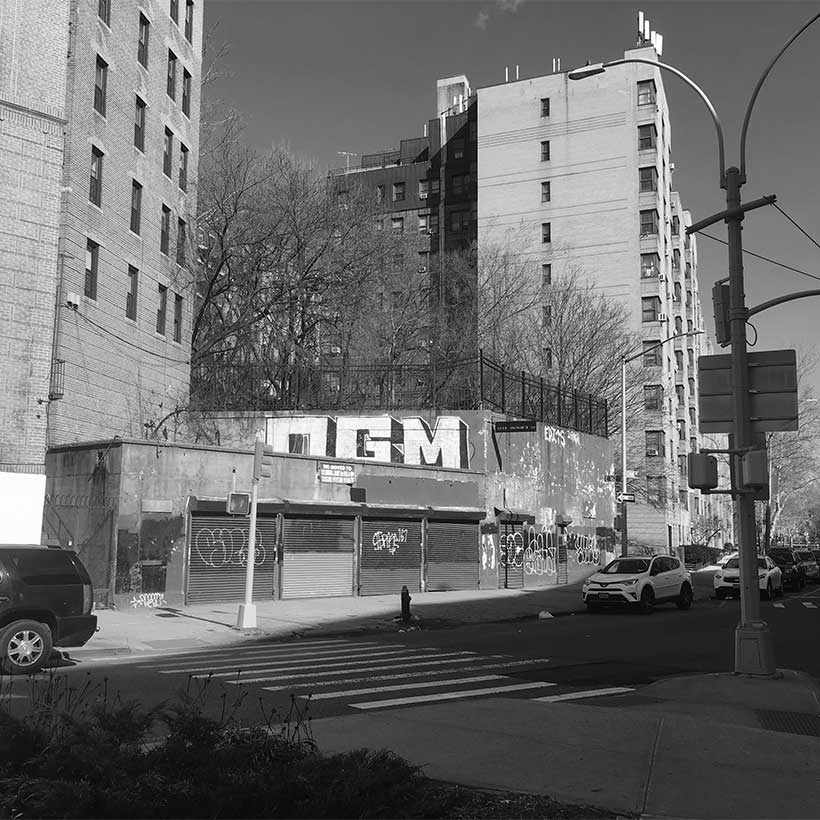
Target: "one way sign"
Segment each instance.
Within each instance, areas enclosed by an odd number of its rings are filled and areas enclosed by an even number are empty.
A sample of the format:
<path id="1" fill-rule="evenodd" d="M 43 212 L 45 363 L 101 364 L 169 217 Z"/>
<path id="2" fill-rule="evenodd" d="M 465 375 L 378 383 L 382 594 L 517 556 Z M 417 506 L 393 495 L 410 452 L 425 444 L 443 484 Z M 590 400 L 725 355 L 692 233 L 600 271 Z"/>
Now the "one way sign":
<path id="1" fill-rule="evenodd" d="M 619 493 L 616 500 L 620 503 L 627 502 L 636 502 L 636 497 L 634 493 Z"/>

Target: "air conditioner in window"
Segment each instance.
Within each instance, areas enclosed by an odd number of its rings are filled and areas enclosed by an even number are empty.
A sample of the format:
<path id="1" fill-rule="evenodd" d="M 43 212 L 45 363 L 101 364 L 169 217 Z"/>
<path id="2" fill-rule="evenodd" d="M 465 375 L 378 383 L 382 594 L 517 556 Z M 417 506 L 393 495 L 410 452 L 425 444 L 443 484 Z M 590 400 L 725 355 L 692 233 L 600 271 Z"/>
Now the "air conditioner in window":
<path id="1" fill-rule="evenodd" d="M 663 322 L 667 320 L 667 314 L 663 313 L 659 313 L 657 318 L 659 322 Z"/>
<path id="2" fill-rule="evenodd" d="M 646 456 L 651 457 L 655 457 L 659 455 L 658 449 L 654 448 L 647 448 L 646 451 Z"/>
<path id="3" fill-rule="evenodd" d="M 425 266 L 421 266 L 418 268 L 418 272 L 423 274 L 427 272 L 427 267 Z"/>
<path id="4" fill-rule="evenodd" d="M 659 274 L 658 277 L 658 281 L 662 282 L 666 281 L 666 276 L 663 274 Z"/>
<path id="5" fill-rule="evenodd" d="M 428 197 L 428 193 L 426 192 L 420 192 L 419 195 L 419 199 L 427 199 Z"/>

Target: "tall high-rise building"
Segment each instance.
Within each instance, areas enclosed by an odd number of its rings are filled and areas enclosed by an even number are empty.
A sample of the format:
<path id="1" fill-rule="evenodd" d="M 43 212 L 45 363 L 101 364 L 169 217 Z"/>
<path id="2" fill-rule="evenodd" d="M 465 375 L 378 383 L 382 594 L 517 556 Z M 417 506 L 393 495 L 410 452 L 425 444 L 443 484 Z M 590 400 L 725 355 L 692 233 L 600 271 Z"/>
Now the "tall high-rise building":
<path id="1" fill-rule="evenodd" d="M 0 296 L 5 307 L 0 375 L 6 399 L 0 407 L 0 541 L 39 541 L 42 522 L 47 447 L 78 441 L 142 436 L 161 427 L 187 396 L 193 288 L 189 271 L 198 150 L 203 2 L 198 0 L 28 0 L 24 3 L 3 2 L 0 23 L 0 176 L 4 190 L 0 210 Z"/>
<path id="2" fill-rule="evenodd" d="M 642 411 L 628 414 L 627 476 L 637 491 L 638 501 L 628 507 L 629 540 L 657 548 L 675 549 L 690 540 L 690 523 L 701 503 L 700 494 L 687 489 L 686 454 L 698 448 L 697 401 L 697 360 L 705 350 L 706 335 L 680 335 L 704 329 L 698 285 L 696 242 L 684 232 L 691 220 L 673 187 L 670 116 L 660 70 L 644 63 L 626 63 L 575 83 L 563 72 L 478 89 L 478 251 L 513 240 L 517 261 L 531 268 L 534 284 L 542 281 L 544 266 L 548 266 L 553 282 L 572 271 L 595 282 L 598 290 L 627 307 L 630 328 L 639 335 L 646 353 L 629 366 L 642 369 L 643 395 Z M 654 46 L 643 42 L 624 56 L 658 61 Z M 612 368 L 620 371 L 621 361 L 612 361 Z"/>

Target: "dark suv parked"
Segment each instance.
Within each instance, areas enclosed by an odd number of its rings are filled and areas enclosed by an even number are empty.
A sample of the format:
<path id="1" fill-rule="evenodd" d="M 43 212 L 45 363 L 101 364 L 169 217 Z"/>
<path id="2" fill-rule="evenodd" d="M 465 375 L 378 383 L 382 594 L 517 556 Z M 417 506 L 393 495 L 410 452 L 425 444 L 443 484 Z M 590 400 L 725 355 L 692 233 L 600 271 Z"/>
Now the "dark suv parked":
<path id="1" fill-rule="evenodd" d="M 806 582 L 806 573 L 803 563 L 795 550 L 787 547 L 776 547 L 770 549 L 767 554 L 774 560 L 781 569 L 784 586 L 788 586 L 794 589 L 800 589 L 804 587 Z"/>
<path id="2" fill-rule="evenodd" d="M 0 672 L 12 674 L 37 672 L 48 660 L 54 645 L 66 647 L 82 646 L 97 630 L 97 617 L 91 613 L 93 605 L 92 585 L 87 570 L 73 552 L 39 546 L 0 545 Z"/>

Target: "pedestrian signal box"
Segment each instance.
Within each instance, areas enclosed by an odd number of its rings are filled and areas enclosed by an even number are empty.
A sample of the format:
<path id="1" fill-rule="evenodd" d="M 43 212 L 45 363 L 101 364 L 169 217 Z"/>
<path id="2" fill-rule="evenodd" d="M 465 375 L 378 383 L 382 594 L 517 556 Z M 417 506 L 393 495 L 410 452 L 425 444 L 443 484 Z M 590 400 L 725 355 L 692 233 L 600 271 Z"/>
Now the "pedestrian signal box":
<path id="1" fill-rule="evenodd" d="M 233 515 L 248 516 L 250 512 L 250 503 L 251 497 L 249 493 L 243 492 L 230 492 L 227 499 L 226 508 L 227 513 Z"/>
<path id="2" fill-rule="evenodd" d="M 715 457 L 709 454 L 695 453 L 691 453 L 687 455 L 688 465 L 688 483 L 690 488 L 694 489 L 698 489 L 704 492 L 717 488 L 718 484 L 718 478 L 717 461 Z"/>

